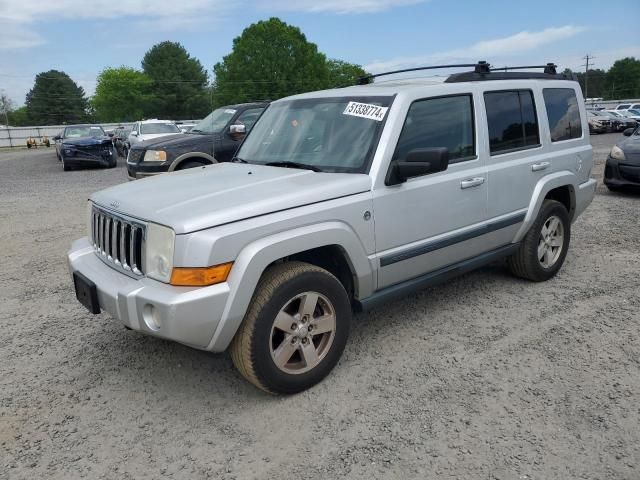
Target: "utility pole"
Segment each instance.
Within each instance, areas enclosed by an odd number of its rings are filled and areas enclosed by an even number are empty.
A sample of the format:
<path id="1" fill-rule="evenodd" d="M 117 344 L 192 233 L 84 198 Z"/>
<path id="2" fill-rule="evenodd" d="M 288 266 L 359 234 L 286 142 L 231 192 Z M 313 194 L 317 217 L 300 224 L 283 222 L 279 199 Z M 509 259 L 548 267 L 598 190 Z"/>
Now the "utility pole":
<path id="1" fill-rule="evenodd" d="M 583 59 L 587 62 L 584 64 L 585 68 L 585 91 L 584 93 L 585 101 L 588 97 L 588 74 L 590 62 L 590 60 L 592 60 L 596 57 L 590 56 L 588 53 Z M 593 62 L 591 62 L 592 67 L 593 66 Z"/>

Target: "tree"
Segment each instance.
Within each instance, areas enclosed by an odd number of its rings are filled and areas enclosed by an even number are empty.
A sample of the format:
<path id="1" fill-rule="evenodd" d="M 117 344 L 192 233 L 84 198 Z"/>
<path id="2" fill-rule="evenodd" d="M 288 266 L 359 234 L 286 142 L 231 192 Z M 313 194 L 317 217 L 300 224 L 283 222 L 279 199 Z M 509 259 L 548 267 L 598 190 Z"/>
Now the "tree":
<path id="1" fill-rule="evenodd" d="M 106 68 L 98 75 L 95 93 L 91 100 L 91 105 L 95 111 L 95 115 L 98 121 L 109 122 L 136 121 L 151 113 L 149 106 L 152 100 L 152 80 L 143 73 L 130 67 L 123 66 L 118 68 Z"/>
<path id="2" fill-rule="evenodd" d="M 626 57 L 615 62 L 607 73 L 608 80 L 607 91 L 607 98 L 617 99 L 632 98 L 640 98 L 640 60 L 633 57 Z M 591 76 L 588 81 L 591 82 Z"/>
<path id="3" fill-rule="evenodd" d="M 52 125 L 68 123 L 80 123 L 86 120 L 87 101 L 85 97 L 84 89 L 76 84 L 66 73 L 55 70 L 41 73 L 36 76 L 34 86 L 27 94 L 26 99 L 27 114 L 29 122 L 34 125 Z"/>
<path id="4" fill-rule="evenodd" d="M 5 125 L 9 126 L 9 114 L 13 109 L 13 102 L 3 90 L 0 94 L 0 122 L 4 122 Z"/>
<path id="5" fill-rule="evenodd" d="M 28 115 L 26 106 L 23 106 L 9 112 L 8 115 L 9 125 L 14 126 L 28 126 L 29 124 Z"/>
<path id="6" fill-rule="evenodd" d="M 199 118 L 209 113 L 211 109 L 211 103 L 207 93 L 208 75 L 200 62 L 189 55 L 185 48 L 179 43 L 166 41 L 153 46 L 145 55 L 142 61 L 143 73 L 152 81 L 150 93 L 153 93 L 149 103 L 152 116 L 174 119 Z"/>
<path id="7" fill-rule="evenodd" d="M 329 73 L 329 79 L 327 87 L 342 87 L 352 85 L 354 85 L 359 78 L 368 74 L 359 65 L 353 64 L 340 60 L 332 59 L 327 62 Z"/>
<path id="8" fill-rule="evenodd" d="M 240 36 L 234 39 L 232 52 L 214 65 L 215 83 L 214 102 L 218 105 L 268 99 L 275 99 L 298 93 L 326 88 L 329 82 L 329 70 L 325 55 L 319 52 L 316 45 L 308 41 L 299 28 L 289 25 L 277 18 L 271 18 L 265 21 L 260 21 L 247 27 Z"/>

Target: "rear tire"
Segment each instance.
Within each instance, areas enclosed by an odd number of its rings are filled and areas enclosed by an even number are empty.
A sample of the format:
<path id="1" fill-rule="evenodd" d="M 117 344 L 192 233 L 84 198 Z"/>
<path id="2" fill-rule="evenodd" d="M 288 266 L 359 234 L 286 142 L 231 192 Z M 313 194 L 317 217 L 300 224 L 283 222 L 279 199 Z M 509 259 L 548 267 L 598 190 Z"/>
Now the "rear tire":
<path id="1" fill-rule="evenodd" d="M 563 264 L 568 250 L 570 239 L 570 230 L 571 224 L 567 210 L 563 204 L 554 200 L 544 200 L 538 216 L 522 241 L 516 253 L 508 257 L 508 264 L 512 273 L 519 277 L 538 282 L 547 280 L 555 276 Z"/>
<path id="2" fill-rule="evenodd" d="M 286 262 L 270 267 L 263 275 L 257 287 L 248 310 L 230 346 L 230 352 L 234 365 L 245 378 L 257 387 L 269 393 L 292 394 L 305 390 L 319 382 L 333 369 L 342 354 L 348 337 L 351 319 L 351 308 L 348 295 L 340 281 L 326 270 L 304 262 Z"/>

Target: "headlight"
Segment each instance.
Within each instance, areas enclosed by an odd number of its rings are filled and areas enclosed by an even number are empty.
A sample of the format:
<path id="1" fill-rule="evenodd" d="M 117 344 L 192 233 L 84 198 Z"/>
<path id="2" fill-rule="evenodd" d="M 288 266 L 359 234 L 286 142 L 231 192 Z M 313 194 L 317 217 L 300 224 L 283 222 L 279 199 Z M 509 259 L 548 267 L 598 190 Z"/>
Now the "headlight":
<path id="1" fill-rule="evenodd" d="M 161 150 L 160 151 L 154 150 L 147 150 L 144 156 L 143 161 L 158 162 L 166 161 L 166 152 Z"/>
<path id="2" fill-rule="evenodd" d="M 611 158 L 618 160 L 625 160 L 625 155 L 623 151 L 620 147 L 616 146 L 613 146 L 613 147 L 610 154 Z"/>
<path id="3" fill-rule="evenodd" d="M 145 253 L 145 268 L 147 276 L 166 283 L 170 281 L 173 268 L 173 262 L 175 235 L 174 231 L 170 228 L 152 223 L 148 223 L 146 230 Z"/>

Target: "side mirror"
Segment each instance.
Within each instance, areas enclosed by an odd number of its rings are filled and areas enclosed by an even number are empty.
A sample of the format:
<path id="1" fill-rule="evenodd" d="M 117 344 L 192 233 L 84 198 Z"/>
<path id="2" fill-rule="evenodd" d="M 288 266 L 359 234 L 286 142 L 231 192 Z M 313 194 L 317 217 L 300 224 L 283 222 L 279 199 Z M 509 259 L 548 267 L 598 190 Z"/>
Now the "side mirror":
<path id="1" fill-rule="evenodd" d="M 62 139 L 60 135 L 58 134 L 57 136 L 56 134 L 53 138 L 54 141 L 58 141 Z"/>
<path id="2" fill-rule="evenodd" d="M 235 140 L 237 140 L 243 137 L 246 133 L 246 126 L 243 124 L 234 124 L 229 127 L 229 133 L 231 137 Z"/>
<path id="3" fill-rule="evenodd" d="M 438 147 L 436 148 L 425 148 L 415 149 L 408 152 L 405 159 L 394 161 L 391 165 L 385 180 L 385 185 L 396 185 L 404 182 L 409 178 L 440 172 L 448 169 L 449 155 L 448 147 Z"/>
<path id="4" fill-rule="evenodd" d="M 114 137 L 114 133 L 113 132 L 109 132 L 107 135 L 112 138 Z"/>
<path id="5" fill-rule="evenodd" d="M 624 130 L 623 133 L 624 136 L 631 136 L 635 130 L 634 128 L 628 128 Z"/>

